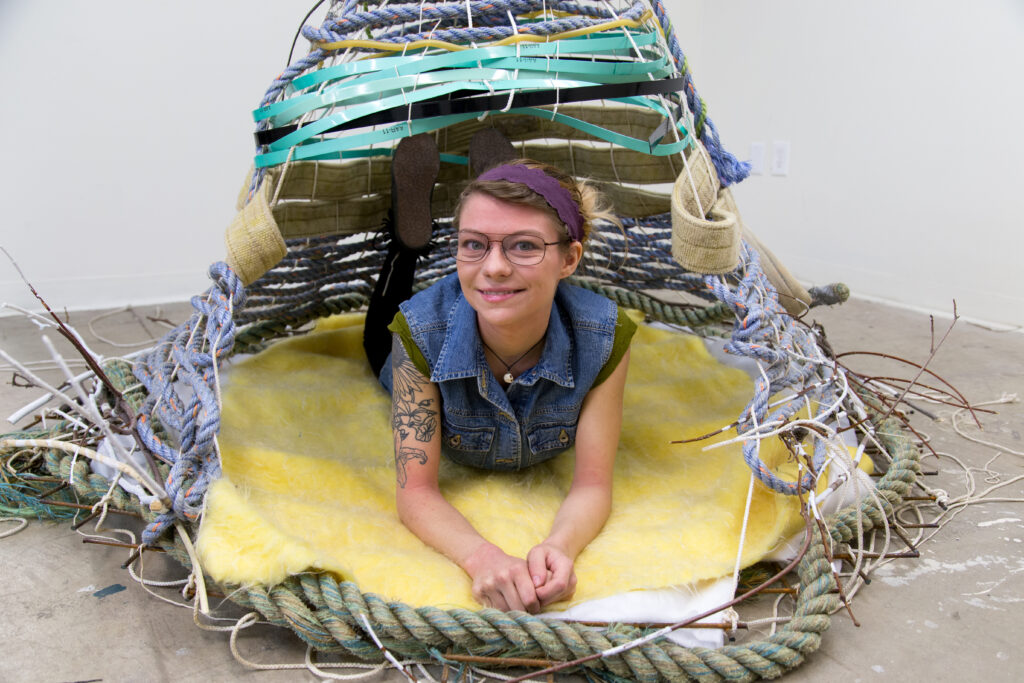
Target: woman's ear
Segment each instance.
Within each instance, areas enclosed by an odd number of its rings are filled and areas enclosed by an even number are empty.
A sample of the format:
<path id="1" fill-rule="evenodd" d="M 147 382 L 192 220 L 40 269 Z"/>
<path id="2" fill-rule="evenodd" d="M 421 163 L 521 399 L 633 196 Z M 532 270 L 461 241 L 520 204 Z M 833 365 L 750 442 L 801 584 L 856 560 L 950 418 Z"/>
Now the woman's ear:
<path id="1" fill-rule="evenodd" d="M 577 241 L 574 241 L 569 244 L 567 249 L 561 250 L 563 255 L 563 261 L 560 278 L 566 278 L 573 274 L 577 268 L 582 258 L 583 250 L 583 244 Z"/>

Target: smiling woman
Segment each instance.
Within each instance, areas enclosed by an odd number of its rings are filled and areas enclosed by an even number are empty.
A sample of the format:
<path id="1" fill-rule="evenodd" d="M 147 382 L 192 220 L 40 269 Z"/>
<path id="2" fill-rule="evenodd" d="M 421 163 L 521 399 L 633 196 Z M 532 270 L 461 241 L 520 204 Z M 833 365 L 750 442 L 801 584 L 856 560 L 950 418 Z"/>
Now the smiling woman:
<path id="1" fill-rule="evenodd" d="M 422 236 L 430 231 L 429 196 L 438 162 L 431 137 L 409 137 L 396 149 L 390 250 L 368 310 L 364 346 L 380 381 L 392 393 L 392 423 L 396 469 L 396 502 L 402 522 L 418 537 L 460 566 L 472 579 L 474 597 L 484 606 L 533 612 L 571 596 L 576 587 L 575 558 L 600 531 L 610 513 L 613 464 L 618 445 L 629 344 L 636 325 L 608 299 L 563 282 L 577 270 L 593 221 L 611 216 L 595 189 L 550 166 L 527 160 L 511 160 L 512 147 L 492 130 L 479 134 L 470 148 L 472 164 L 485 170 L 463 190 L 454 218 L 455 233 L 449 243 L 458 271 L 413 297 L 411 284 L 417 258 L 429 248 Z M 539 539 L 525 557 L 512 556 L 482 536 L 439 492 L 438 475 L 441 457 L 484 470 L 517 470 L 554 458 L 575 444 L 576 458 L 572 483 L 547 536 Z M 390 356 L 383 355 L 381 325 L 393 334 Z"/>

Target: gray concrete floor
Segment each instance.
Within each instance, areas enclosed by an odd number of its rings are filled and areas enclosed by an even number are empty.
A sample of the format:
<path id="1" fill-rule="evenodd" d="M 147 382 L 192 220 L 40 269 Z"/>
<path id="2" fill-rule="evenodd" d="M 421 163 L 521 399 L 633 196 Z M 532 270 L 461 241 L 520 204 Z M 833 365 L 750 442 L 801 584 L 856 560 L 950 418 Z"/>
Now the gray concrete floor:
<path id="1" fill-rule="evenodd" d="M 1018 502 L 988 502 L 969 506 L 920 547 L 921 558 L 896 560 L 881 568 L 852 602 L 858 628 L 844 612 L 835 615 L 820 650 L 788 677 L 796 681 L 928 680 L 933 681 L 1014 681 L 1024 679 L 1024 653 L 1020 648 L 1024 592 L 1024 508 Z M 3 612 L 0 643 L 0 681 L 127 681 L 318 680 L 306 671 L 249 671 L 230 655 L 228 634 L 197 629 L 189 612 L 152 597 L 120 567 L 129 551 L 85 544 L 67 523 L 32 523 L 19 533 L 0 540 Z M 1024 334 L 994 332 L 960 320 L 930 366 L 976 403 L 998 398 L 1005 392 L 1024 392 Z M 927 316 L 873 303 L 855 301 L 838 308 L 814 311 L 810 317 L 824 323 L 835 350 L 879 350 L 921 362 L 929 356 L 930 328 Z M 931 408 L 946 418 L 938 423 L 916 414 L 914 423 L 929 434 L 936 449 L 953 454 L 973 469 L 979 490 L 1024 474 L 1024 458 L 995 447 L 970 443 L 950 430 L 949 410 Z M 76 313 L 70 318 L 96 352 L 109 357 L 130 351 L 101 342 L 87 329 L 90 319 L 101 336 L 120 342 L 144 341 L 162 330 L 150 317 L 165 317 L 177 322 L 188 314 L 184 305 L 139 308 L 94 321 L 96 313 Z M 242 631 L 237 648 L 250 660 L 269 664 L 302 663 L 305 649 L 290 632 L 261 626 Z M 1018 452 L 1024 451 L 1024 407 L 1019 403 L 993 407 L 999 413 L 983 415 L 984 431 L 977 436 Z M 0 347 L 23 362 L 46 359 L 35 326 L 20 318 L 0 317 Z M 924 468 L 939 471 L 926 482 L 958 496 L 965 489 L 962 471 L 951 459 L 927 459 Z M 13 386 L 11 370 L 3 370 L 0 388 L 0 420 L 36 396 L 37 391 Z M 184 570 L 158 556 L 146 554 L 145 577 L 155 579 L 183 579 Z M 850 363 L 861 371 L 909 376 L 907 369 L 884 370 L 879 361 Z M 991 494 L 1001 499 L 1024 499 L 1024 482 L 1018 481 Z M 158 594 L 174 600 L 177 589 L 153 588 Z M 369 680 L 404 680 L 393 671 Z M 949 323 L 938 319 L 938 337 Z M 242 614 L 238 609 L 226 608 L 227 616 Z M 112 519 L 108 526 L 121 526 L 124 520 Z"/>

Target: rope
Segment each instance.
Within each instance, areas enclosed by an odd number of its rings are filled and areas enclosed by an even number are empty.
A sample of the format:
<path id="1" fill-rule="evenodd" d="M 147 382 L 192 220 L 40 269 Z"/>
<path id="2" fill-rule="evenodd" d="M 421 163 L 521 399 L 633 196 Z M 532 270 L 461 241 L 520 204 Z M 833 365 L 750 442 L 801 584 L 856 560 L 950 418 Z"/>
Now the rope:
<path id="1" fill-rule="evenodd" d="M 195 312 L 188 323 L 170 332 L 150 354 L 141 358 L 135 367 L 135 377 L 147 388 L 148 398 L 139 410 L 136 426 L 138 437 L 146 448 L 170 467 L 164 487 L 171 500 L 171 510 L 161 513 L 143 532 L 143 541 L 150 545 L 165 532 L 176 519 L 198 521 L 207 486 L 220 475 L 219 457 L 214 449 L 215 437 L 220 425 L 220 414 L 217 396 L 215 367 L 233 346 L 235 325 L 231 310 L 243 302 L 245 295 L 240 281 L 224 263 L 211 265 L 210 274 L 215 284 L 204 296 L 191 299 Z M 180 445 L 173 448 L 153 427 L 155 420 L 179 435 Z M 193 394 L 186 404 L 178 395 L 174 382 L 185 382 Z"/>
<path id="2" fill-rule="evenodd" d="M 646 681 L 704 679 L 746 680 L 755 677 L 775 677 L 796 666 L 820 645 L 821 634 L 829 625 L 829 615 L 840 606 L 826 546 L 815 540 L 798 568 L 801 584 L 793 619 L 769 637 L 741 646 L 729 646 L 716 650 L 684 648 L 666 640 L 656 640 L 631 649 L 624 649 L 646 633 L 634 627 L 617 627 L 603 631 L 588 626 L 493 610 L 444 610 L 434 607 L 414 608 L 360 592 L 353 583 L 339 583 L 329 574 L 312 572 L 292 577 L 275 586 L 221 587 L 233 601 L 264 616 L 271 623 L 291 629 L 315 650 L 340 650 L 367 661 L 382 662 L 381 650 L 367 635 L 364 620 L 386 650 L 400 657 L 430 658 L 432 651 L 487 652 L 501 656 L 534 657 L 568 662 L 593 653 L 616 652 L 589 665 L 630 680 Z M 882 526 L 915 480 L 919 470 L 917 450 L 900 434 L 897 422 L 891 418 L 875 427 L 877 437 L 892 455 L 892 463 L 872 494 L 827 520 L 831 543 L 843 543 L 864 532 Z M 86 501 L 107 498 L 112 509 L 134 509 L 151 520 L 154 514 L 104 478 L 92 473 L 84 461 L 54 448 L 45 451 L 47 467 L 56 475 L 72 483 L 76 494 Z M 191 552 L 183 544 L 187 534 L 162 536 L 160 545 L 185 566 L 192 568 Z M 112 366 L 110 375 L 125 386 L 136 384 L 122 361 Z M 198 523 L 189 521 L 186 526 L 193 534 Z M 868 403 L 868 407 L 881 413 L 880 407 Z M 137 388 L 129 395 L 139 401 Z"/>
<path id="3" fill-rule="evenodd" d="M 643 634 L 639 628 L 623 627 L 605 632 L 580 624 L 543 619 L 523 613 L 505 613 L 494 610 L 443 610 L 433 607 L 414 608 L 360 592 L 353 583 L 338 583 L 330 574 L 309 572 L 272 587 L 247 587 L 234 593 L 233 599 L 244 607 L 255 610 L 272 623 L 290 628 L 311 647 L 322 650 L 341 648 L 347 653 L 368 661 L 382 661 L 380 649 L 367 638 L 361 623 L 365 618 L 385 649 L 401 657 L 426 657 L 431 649 L 504 655 L 566 661 L 627 644 Z M 793 619 L 773 635 L 746 645 L 718 649 L 684 648 L 664 639 L 601 660 L 595 665 L 620 677 L 641 681 L 712 679 L 744 680 L 755 677 L 773 678 L 795 667 L 820 645 L 821 634 L 829 625 L 829 615 L 840 607 L 825 545 L 816 540 L 798 567 L 801 586 Z M 892 505 L 904 496 L 918 469 L 918 453 L 900 433 L 893 419 L 875 427 L 894 457 L 892 466 L 876 487 L 881 499 Z M 826 520 L 833 542 L 851 541 L 854 525 L 849 523 L 860 515 L 866 519 L 865 531 L 886 523 L 871 496 Z"/>
<path id="4" fill-rule="evenodd" d="M 683 90 L 679 95 L 665 98 L 666 109 L 673 109 L 672 102 L 685 102 L 688 111 L 695 114 L 694 131 L 708 151 L 724 187 L 739 182 L 749 174 L 749 162 L 740 162 L 723 148 L 717 129 L 707 115 L 707 107 L 696 91 L 690 70 L 662 0 L 634 0 L 617 13 L 608 3 L 594 4 L 532 0 L 460 1 L 430 4 L 410 3 L 377 6 L 370 4 L 359 9 L 354 2 L 334 2 L 320 26 L 304 26 L 300 32 L 312 45 L 311 51 L 288 66 L 270 85 L 260 102 L 262 108 L 287 97 L 289 84 L 301 75 L 321 67 L 325 61 L 339 56 L 344 61 L 350 61 L 361 51 L 401 46 L 402 56 L 409 49 L 455 49 L 461 46 L 499 43 L 504 40 L 530 37 L 566 38 L 582 30 L 606 31 L 614 24 L 642 20 L 649 5 L 662 30 L 667 48 L 678 71 L 683 77 Z M 253 176 L 250 192 L 256 189 L 266 173 L 261 167 Z M 262 120 L 256 128 L 262 131 L 271 125 L 269 120 Z"/>
<path id="5" fill-rule="evenodd" d="M 133 427 L 138 440 L 156 460 L 156 477 L 169 498 L 169 509 L 151 509 L 90 469 L 82 455 L 92 450 L 40 441 L 41 434 L 30 435 L 50 472 L 68 483 L 78 500 L 104 501 L 104 509 L 137 512 L 146 522 L 143 543 L 159 546 L 201 578 L 189 537 L 196 532 L 207 487 L 221 472 L 216 437 L 220 427 L 218 365 L 228 354 L 259 349 L 270 340 L 302 332 L 311 319 L 364 307 L 383 252 L 371 234 L 290 241 L 283 262 L 246 289 L 225 263 L 210 266 L 211 288 L 192 302 L 194 312 L 189 321 L 169 332 L 133 365 L 120 360 L 105 364 L 106 371 L 137 414 Z M 314 650 L 341 650 L 367 661 L 382 662 L 385 653 L 434 661 L 445 650 L 570 661 L 596 653 L 604 656 L 586 665 L 611 676 L 640 681 L 773 678 L 798 665 L 817 645 L 839 603 L 827 547 L 815 540 L 798 567 L 801 584 L 794 618 L 763 640 L 714 650 L 682 647 L 634 627 L 618 626 L 603 629 L 496 610 L 445 610 L 391 603 L 318 571 L 296 576 L 274 586 L 222 587 L 233 601 L 298 634 Z M 752 398 L 737 422 L 737 436 L 754 477 L 780 493 L 797 494 L 810 488 L 815 476 L 807 471 L 795 482 L 780 479 L 757 457 L 760 439 L 792 435 L 798 428 L 815 427 L 811 469 L 819 473 L 833 450 L 835 434 L 827 425 L 847 403 L 859 407 L 842 373 L 820 350 L 813 334 L 786 315 L 761 268 L 757 252 L 744 244 L 741 267 L 729 275 L 703 276 L 683 271 L 670 257 L 671 230 L 669 214 L 623 220 L 623 232 L 605 226 L 594 235 L 576 283 L 659 321 L 710 331 L 732 321 L 726 351 L 755 360 L 761 369 Z M 405 44 L 428 39 L 463 44 L 530 35 L 555 35 L 575 28 L 642 16 L 644 3 L 634 2 L 620 14 L 601 6 L 521 0 L 475 1 L 462 2 L 425 6 L 403 4 L 358 11 L 356 1 L 335 2 L 320 29 L 303 28 L 304 35 L 322 46 L 368 32 L 376 43 Z M 875 491 L 827 521 L 830 547 L 883 525 L 918 476 L 917 453 L 892 419 L 875 426 L 875 435 L 894 459 Z M 742 179 L 748 168 L 723 150 L 660 0 L 652 4 L 674 62 L 685 78 L 682 97 L 662 102 L 685 105 L 695 133 L 705 143 L 724 186 Z M 315 44 L 310 53 L 294 62 L 271 84 L 261 104 L 277 102 L 295 79 L 338 54 Z M 418 288 L 454 271 L 454 260 L 437 247 L 420 261 Z M 650 293 L 659 290 L 689 293 L 709 303 L 704 307 L 667 303 Z M 815 303 L 834 303 L 849 295 L 842 285 L 811 290 Z M 799 409 L 816 404 L 811 420 L 795 419 Z M 768 398 L 788 389 L 790 397 L 770 406 Z M 571 15 L 525 16 L 541 8 Z M 56 436 L 72 430 L 65 422 L 50 431 Z M 439 240 L 452 230 L 449 222 L 442 222 Z M 231 637 L 247 625 L 239 621 Z M 253 187 L 264 177 L 256 172 Z"/>

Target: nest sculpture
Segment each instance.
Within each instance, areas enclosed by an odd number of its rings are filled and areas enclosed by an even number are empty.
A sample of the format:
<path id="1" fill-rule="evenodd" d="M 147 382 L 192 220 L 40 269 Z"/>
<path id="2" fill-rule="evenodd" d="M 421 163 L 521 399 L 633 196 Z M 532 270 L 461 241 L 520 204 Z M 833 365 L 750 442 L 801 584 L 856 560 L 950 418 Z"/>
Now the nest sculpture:
<path id="1" fill-rule="evenodd" d="M 193 299 L 194 315 L 131 364 L 119 361 L 94 366 L 99 428 L 63 440 L 77 429 L 71 422 L 9 436 L 3 447 L 41 452 L 50 473 L 70 483 L 80 498 L 140 512 L 147 521 L 143 544 L 161 547 L 192 568 L 192 544 L 208 484 L 219 476 L 218 365 L 231 354 L 259 349 L 278 338 L 301 333 L 311 320 L 364 307 L 384 253 L 379 229 L 390 205 L 390 156 L 399 139 L 423 132 L 436 136 L 443 166 L 432 198 L 441 233 L 449 229 L 456 198 L 470 177 L 467 154 L 470 137 L 483 127 L 496 127 L 527 157 L 551 163 L 597 182 L 620 214 L 625 228 L 599 230 L 574 281 L 659 321 L 685 326 L 699 334 L 725 335 L 728 352 L 755 360 L 762 372 L 749 403 L 732 428 L 744 438 L 743 455 L 757 479 L 781 495 L 810 496 L 808 531 L 798 568 L 799 590 L 794 617 L 764 640 L 714 650 L 682 647 L 640 627 L 603 628 L 493 610 L 447 610 L 390 603 L 314 569 L 273 586 L 224 587 L 233 600 L 290 629 L 314 648 L 380 661 L 384 649 L 399 656 L 442 659 L 466 654 L 568 661 L 591 657 L 583 666 L 598 674 L 645 681 L 773 678 L 796 666 L 816 647 L 841 599 L 829 561 L 831 548 L 882 524 L 917 476 L 917 452 L 869 397 L 859 397 L 813 331 L 797 318 L 809 306 L 843 301 L 847 292 L 839 285 L 805 291 L 743 226 L 728 187 L 744 178 L 748 168 L 723 149 L 662 4 L 648 0 L 600 2 L 517 0 L 423 4 L 364 4 L 333 1 L 322 24 L 301 29 L 312 48 L 275 79 L 255 111 L 257 154 L 227 238 L 228 259 L 211 267 L 212 288 Z M 824 534 L 813 528 L 813 486 L 843 420 L 859 423 L 864 437 L 892 459 L 871 496 L 823 521 Z M 764 438 L 790 439 L 804 466 L 797 481 L 782 480 L 759 461 L 759 445 Z M 90 469 L 82 456 L 121 460 L 120 471 L 138 481 L 150 496 L 130 496 Z M 454 270 L 454 260 L 436 248 L 418 271 L 422 287 Z M 116 431 L 131 434 L 144 458 L 133 458 L 113 439 L 113 454 L 99 455 L 95 443 Z M 808 403 L 817 407 L 809 420 L 796 415 Z"/>

